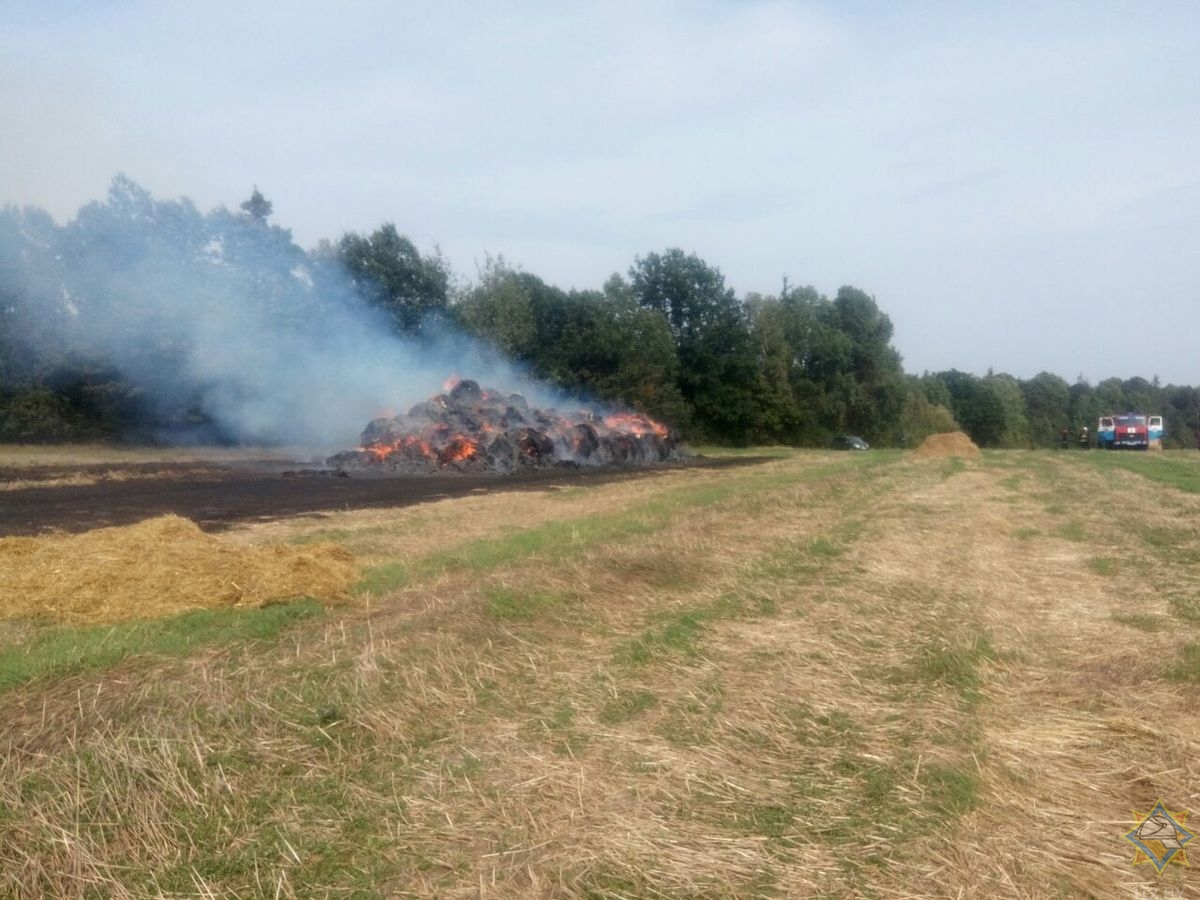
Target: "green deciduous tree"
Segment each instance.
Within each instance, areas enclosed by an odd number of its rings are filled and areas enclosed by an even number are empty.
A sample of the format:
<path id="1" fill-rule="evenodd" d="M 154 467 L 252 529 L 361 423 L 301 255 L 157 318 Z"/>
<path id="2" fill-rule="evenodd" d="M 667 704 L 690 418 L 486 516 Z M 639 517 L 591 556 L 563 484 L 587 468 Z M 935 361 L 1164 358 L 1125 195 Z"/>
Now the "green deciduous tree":
<path id="1" fill-rule="evenodd" d="M 974 442 L 981 447 L 1001 447 L 1006 430 L 1004 403 L 992 387 L 976 376 L 956 370 L 949 370 L 936 375 L 944 384 L 950 398 L 952 414 Z"/>
<path id="2" fill-rule="evenodd" d="M 960 427 L 949 408 L 949 394 L 941 380 L 908 376 L 905 380 L 905 391 L 898 423 L 896 443 L 901 446 L 910 447 L 918 445 L 927 437 L 932 434 L 960 431 Z M 935 383 L 939 389 L 932 392 L 940 397 L 944 396 L 944 402 L 931 402 L 925 382 Z"/>
<path id="3" fill-rule="evenodd" d="M 746 305 L 757 368 L 755 391 L 757 402 L 757 413 L 752 434 L 754 442 L 800 443 L 805 417 L 792 382 L 797 357 L 789 337 L 789 314 L 783 303 L 777 298 L 754 295 L 747 298 Z"/>
<path id="4" fill-rule="evenodd" d="M 1018 381 L 1012 376 L 1004 373 L 989 373 L 983 380 L 983 386 L 992 392 L 999 402 L 1001 413 L 1001 417 L 998 434 L 990 441 L 989 446 L 1008 448 L 1027 448 L 1030 442 L 1025 400 Z"/>
<path id="5" fill-rule="evenodd" d="M 369 304 L 385 312 L 398 332 L 412 334 L 419 331 L 422 321 L 431 315 L 444 315 L 448 308 L 450 276 L 449 267 L 439 254 L 423 257 L 409 238 L 400 234 L 393 223 L 386 223 L 369 235 L 346 233 L 337 245 L 337 256 L 351 276 L 360 293 Z"/>
<path id="6" fill-rule="evenodd" d="M 636 406 L 679 427 L 690 421 L 690 410 L 678 388 L 679 361 L 670 330 L 663 317 L 638 305 L 629 284 L 614 275 L 601 291 L 561 291 L 535 276 L 510 267 L 501 259 L 489 259 L 478 284 L 466 292 L 454 309 L 460 321 L 473 333 L 484 338 L 514 359 L 528 365 L 533 374 L 579 396 Z"/>
<path id="7" fill-rule="evenodd" d="M 1171 385 L 1164 389 L 1164 398 L 1161 410 L 1166 420 L 1166 441 L 1168 446 L 1193 449 L 1200 448 L 1200 388 L 1189 386 L 1177 386 Z"/>
<path id="8" fill-rule="evenodd" d="M 1061 428 L 1066 427 L 1075 430 L 1079 425 L 1086 424 L 1086 420 L 1078 420 L 1072 415 L 1071 388 L 1062 377 L 1046 372 L 1042 372 L 1032 378 L 1020 384 L 1026 410 L 1030 440 L 1033 446 L 1052 447 L 1058 444 Z"/>
<path id="9" fill-rule="evenodd" d="M 1121 386 L 1123 398 L 1123 409 L 1152 414 L 1158 411 L 1162 401 L 1160 388 L 1155 377 L 1153 382 L 1141 377 L 1133 377 L 1122 382 Z"/>
<path id="10" fill-rule="evenodd" d="M 679 391 L 692 408 L 697 428 L 709 438 L 739 442 L 748 441 L 756 421 L 757 401 L 755 394 L 756 366 L 745 310 L 718 270 L 693 255 L 674 247 L 661 254 L 653 253 L 637 258 L 629 273 L 633 295 L 641 307 L 658 312 L 668 324 L 679 357 Z"/>
<path id="11" fill-rule="evenodd" d="M 842 287 L 828 309 L 829 326 L 845 338 L 847 364 L 838 375 L 845 401 L 844 429 L 877 439 L 891 435 L 898 420 L 905 393 L 900 356 L 891 345 L 893 327 L 889 317 L 879 309 L 874 299 L 861 290 L 851 287 Z"/>
<path id="12" fill-rule="evenodd" d="M 1061 424 L 1076 428 L 1086 425 L 1090 429 L 1095 429 L 1100 416 L 1113 412 L 1114 408 L 1105 406 L 1097 396 L 1095 389 L 1081 373 L 1070 387 L 1069 402 L 1069 417 Z"/>
<path id="13" fill-rule="evenodd" d="M 460 298 L 455 310 L 458 319 L 470 332 L 485 339 L 511 358 L 523 361 L 531 361 L 536 347 L 538 330 L 533 294 L 550 288 L 539 278 L 510 267 L 502 257 L 488 257 L 480 274 L 479 281 Z"/>
<path id="14" fill-rule="evenodd" d="M 1103 380 L 1097 384 L 1093 392 L 1094 399 L 1097 403 L 1102 415 L 1109 415 L 1127 410 L 1123 387 L 1120 379 L 1112 377 Z"/>
<path id="15" fill-rule="evenodd" d="M 567 294 L 544 295 L 541 304 L 534 300 L 539 323 L 537 369 L 564 387 L 606 400 L 632 405 L 681 426 L 688 421 L 688 410 L 677 387 L 679 362 L 669 328 L 661 316 L 638 306 L 627 283 L 614 274 L 602 291 L 572 291 Z"/>

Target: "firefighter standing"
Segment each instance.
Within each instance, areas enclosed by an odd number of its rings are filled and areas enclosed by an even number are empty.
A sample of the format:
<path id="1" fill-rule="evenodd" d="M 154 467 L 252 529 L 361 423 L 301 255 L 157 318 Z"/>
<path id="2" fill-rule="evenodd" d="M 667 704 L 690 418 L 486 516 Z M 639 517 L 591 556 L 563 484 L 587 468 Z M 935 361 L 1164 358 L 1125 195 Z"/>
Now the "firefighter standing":
<path id="1" fill-rule="evenodd" d="M 1089 431 L 1087 426 L 1083 426 L 1080 430 L 1078 438 L 1079 449 L 1090 449 Z"/>
<path id="2" fill-rule="evenodd" d="M 1069 431 L 1068 427 L 1064 426 L 1061 431 L 1061 445 L 1062 449 L 1067 449 L 1069 446 Z"/>

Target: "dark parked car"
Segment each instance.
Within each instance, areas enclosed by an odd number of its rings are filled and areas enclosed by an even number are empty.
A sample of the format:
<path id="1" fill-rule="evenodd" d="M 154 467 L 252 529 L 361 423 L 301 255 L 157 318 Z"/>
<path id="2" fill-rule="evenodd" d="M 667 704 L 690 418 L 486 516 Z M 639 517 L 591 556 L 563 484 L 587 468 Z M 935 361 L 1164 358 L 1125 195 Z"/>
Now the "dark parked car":
<path id="1" fill-rule="evenodd" d="M 840 450 L 847 450 L 864 451 L 869 449 L 869 444 L 859 437 L 850 435 L 839 435 L 833 439 L 830 445 L 831 449 Z"/>

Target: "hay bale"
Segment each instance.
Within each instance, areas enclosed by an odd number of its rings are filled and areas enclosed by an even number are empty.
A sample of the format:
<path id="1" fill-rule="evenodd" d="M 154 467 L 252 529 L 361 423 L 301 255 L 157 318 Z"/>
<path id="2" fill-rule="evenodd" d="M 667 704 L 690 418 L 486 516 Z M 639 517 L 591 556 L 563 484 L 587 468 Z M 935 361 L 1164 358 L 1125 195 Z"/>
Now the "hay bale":
<path id="1" fill-rule="evenodd" d="M 162 617 L 200 608 L 257 607 L 275 601 L 306 596 L 332 603 L 346 599 L 359 571 L 350 552 L 336 545 L 242 547 L 214 535 L 205 534 L 192 521 L 169 514 L 130 526 L 97 529 L 83 534 L 0 538 L 0 618 L 31 618 L 79 624 Z"/>
<path id="2" fill-rule="evenodd" d="M 952 432 L 934 434 L 927 437 L 918 448 L 913 451 L 912 456 L 918 459 L 972 458 L 978 458 L 981 451 L 964 432 Z"/>

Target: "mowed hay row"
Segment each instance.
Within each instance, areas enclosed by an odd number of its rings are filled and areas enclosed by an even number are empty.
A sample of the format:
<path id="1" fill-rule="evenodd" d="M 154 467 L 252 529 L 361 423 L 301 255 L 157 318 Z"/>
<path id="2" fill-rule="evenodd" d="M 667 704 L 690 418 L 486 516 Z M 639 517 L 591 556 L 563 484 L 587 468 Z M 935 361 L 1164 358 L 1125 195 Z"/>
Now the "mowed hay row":
<path id="1" fill-rule="evenodd" d="M 305 596 L 328 602 L 344 601 L 360 572 L 353 555 L 335 545 L 285 546 L 239 546 L 218 536 L 205 534 L 192 521 L 169 514 L 129 526 L 104 528 L 81 534 L 0 538 L 0 618 L 33 618 L 73 624 L 107 623 L 137 618 L 155 618 L 201 608 L 256 607 L 275 601 Z"/>
<path id="2" fill-rule="evenodd" d="M 965 434 L 961 432 L 931 434 L 911 453 L 914 459 L 977 458 L 982 454 L 979 447 Z"/>

